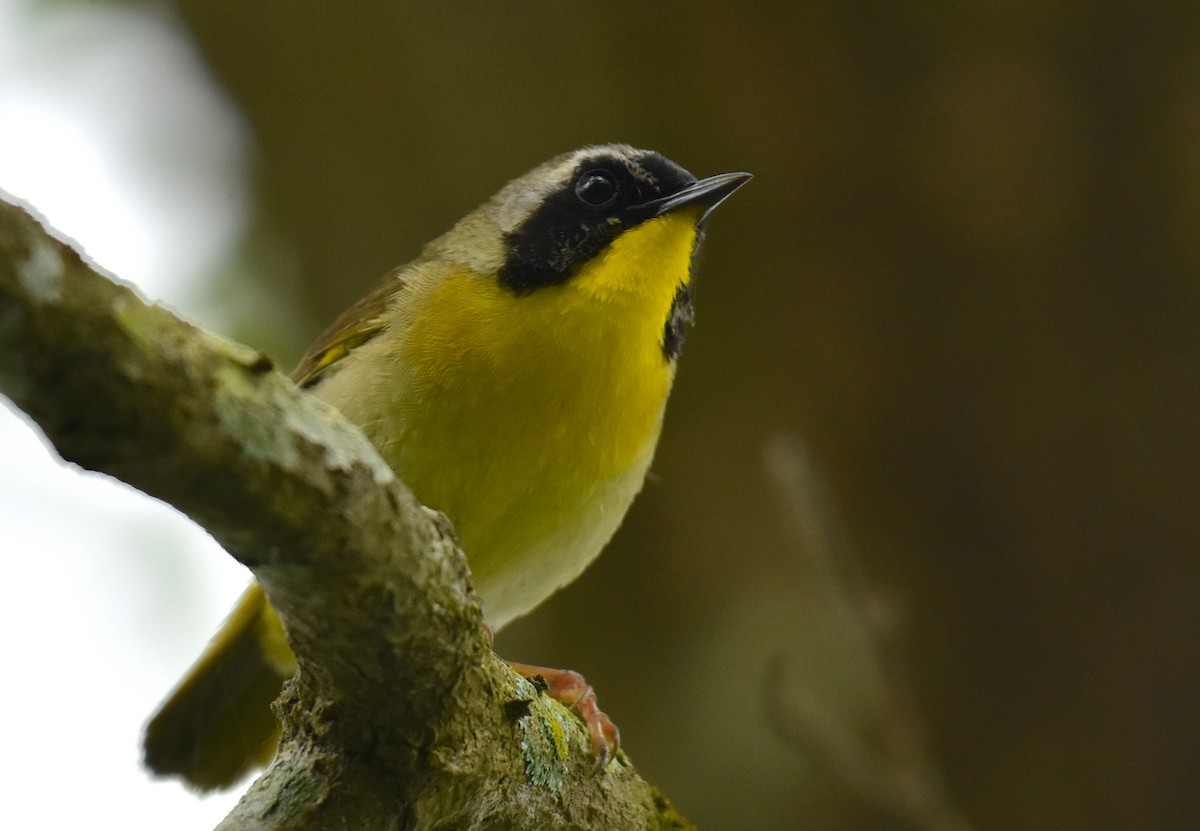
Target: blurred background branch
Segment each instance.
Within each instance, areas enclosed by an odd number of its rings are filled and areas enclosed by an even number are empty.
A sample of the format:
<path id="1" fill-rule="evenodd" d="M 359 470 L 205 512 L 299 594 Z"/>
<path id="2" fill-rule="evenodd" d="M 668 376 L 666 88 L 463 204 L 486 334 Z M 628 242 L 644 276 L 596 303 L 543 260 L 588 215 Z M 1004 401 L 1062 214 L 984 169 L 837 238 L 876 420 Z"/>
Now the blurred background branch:
<path id="1" fill-rule="evenodd" d="M 772 722 L 796 751 L 814 759 L 837 780 L 886 811 L 904 819 L 922 831 L 970 831 L 971 826 L 952 803 L 935 760 L 901 652 L 899 623 L 893 608 L 881 593 L 871 590 L 862 567 L 845 536 L 831 498 L 800 439 L 779 434 L 766 446 L 765 461 L 779 491 L 796 555 L 808 561 L 806 571 L 819 586 L 821 596 L 845 646 L 843 661 L 860 664 L 854 674 L 865 681 L 867 698 L 874 704 L 861 726 L 847 723 L 834 705 L 806 690 L 789 687 L 783 655 L 773 660 L 768 677 L 768 697 Z"/>

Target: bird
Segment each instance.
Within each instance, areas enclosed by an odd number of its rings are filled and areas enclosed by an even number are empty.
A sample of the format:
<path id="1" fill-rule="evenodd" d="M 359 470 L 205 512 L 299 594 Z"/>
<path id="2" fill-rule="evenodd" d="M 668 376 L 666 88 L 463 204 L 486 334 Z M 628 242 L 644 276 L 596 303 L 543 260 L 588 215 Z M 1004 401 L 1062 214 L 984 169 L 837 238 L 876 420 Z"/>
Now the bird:
<path id="1" fill-rule="evenodd" d="M 740 171 L 699 179 L 658 152 L 604 143 L 561 154 L 517 178 L 426 246 L 417 258 L 394 270 L 324 330 L 290 376 L 297 385 L 329 403 L 360 428 L 419 500 L 450 518 L 468 563 L 489 636 L 576 578 L 610 540 L 645 480 L 658 439 L 681 348 L 693 320 L 693 271 L 710 212 L 752 177 Z M 259 585 L 252 582 L 212 641 L 146 726 L 145 763 L 156 775 L 177 776 L 200 792 L 229 787 L 274 756 L 280 728 L 269 706 L 297 667 L 282 627 Z M 543 677 L 549 694 L 576 708 L 588 729 L 600 767 L 619 746 L 619 732 L 598 706 L 594 692 L 578 672 L 513 663 L 520 674 Z"/>

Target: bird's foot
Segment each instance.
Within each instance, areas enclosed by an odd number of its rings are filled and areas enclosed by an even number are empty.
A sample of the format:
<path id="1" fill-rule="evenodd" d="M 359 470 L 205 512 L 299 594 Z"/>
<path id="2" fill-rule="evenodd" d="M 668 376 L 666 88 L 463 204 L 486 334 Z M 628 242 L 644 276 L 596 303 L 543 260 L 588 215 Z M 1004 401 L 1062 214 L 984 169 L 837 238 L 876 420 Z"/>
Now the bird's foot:
<path id="1" fill-rule="evenodd" d="M 586 725 L 590 735 L 597 770 L 601 770 L 615 757 L 620 745 L 619 730 L 609 717 L 599 709 L 597 697 L 593 688 L 580 673 L 570 670 L 562 670 L 509 662 L 515 671 L 526 678 L 541 677 L 545 682 L 547 695 L 563 704 L 576 710 Z"/>

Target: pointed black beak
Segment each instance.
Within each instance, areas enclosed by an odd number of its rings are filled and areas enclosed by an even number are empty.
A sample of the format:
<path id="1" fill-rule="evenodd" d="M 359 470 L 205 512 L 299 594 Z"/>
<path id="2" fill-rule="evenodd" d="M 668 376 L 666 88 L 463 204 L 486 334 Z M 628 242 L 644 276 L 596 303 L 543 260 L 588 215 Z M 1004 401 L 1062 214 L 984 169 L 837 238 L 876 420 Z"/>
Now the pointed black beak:
<path id="1" fill-rule="evenodd" d="M 751 174 L 744 172 L 737 172 L 717 175 L 700 180 L 671 195 L 638 206 L 639 211 L 646 211 L 646 218 L 657 217 L 690 206 L 700 206 L 704 208 L 701 221 L 724 200 L 752 178 Z"/>

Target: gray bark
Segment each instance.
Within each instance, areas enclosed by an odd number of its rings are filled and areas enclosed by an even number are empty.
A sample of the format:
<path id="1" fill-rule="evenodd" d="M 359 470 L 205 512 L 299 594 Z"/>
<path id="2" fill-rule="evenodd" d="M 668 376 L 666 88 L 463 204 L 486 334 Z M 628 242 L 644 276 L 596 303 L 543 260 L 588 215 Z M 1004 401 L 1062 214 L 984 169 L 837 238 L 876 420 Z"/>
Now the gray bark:
<path id="1" fill-rule="evenodd" d="M 175 506 L 204 527 L 258 578 L 283 621 L 300 668 L 276 705 L 284 726 L 278 757 L 221 825 L 220 829 L 659 829 L 691 827 L 621 754 L 603 771 L 595 772 L 587 734 L 576 716 L 520 678 L 488 648 L 465 560 L 444 517 L 419 505 L 358 430 L 317 399 L 297 389 L 264 355 L 189 325 L 96 270 L 20 208 L 0 201 L 0 391 L 34 419 L 65 460 L 108 474 Z"/>

